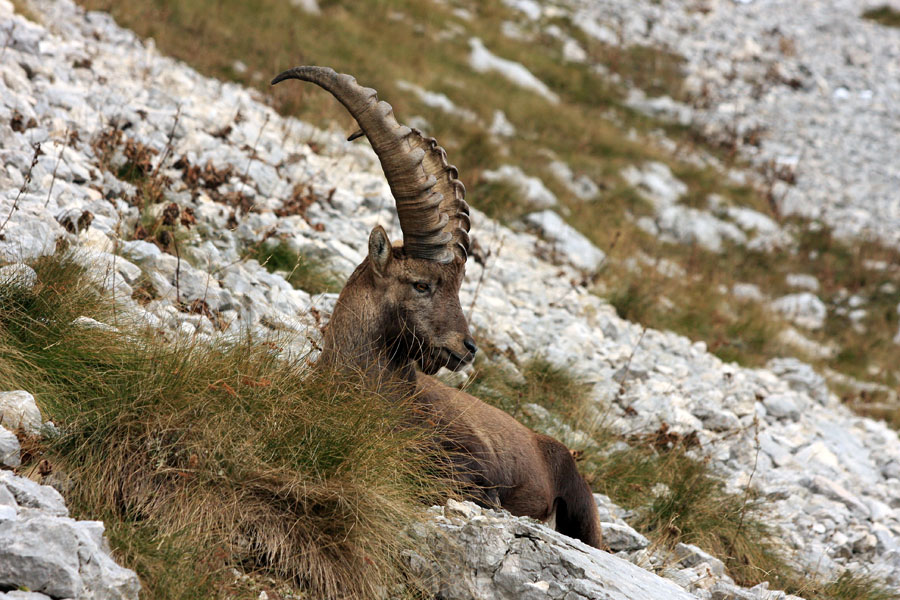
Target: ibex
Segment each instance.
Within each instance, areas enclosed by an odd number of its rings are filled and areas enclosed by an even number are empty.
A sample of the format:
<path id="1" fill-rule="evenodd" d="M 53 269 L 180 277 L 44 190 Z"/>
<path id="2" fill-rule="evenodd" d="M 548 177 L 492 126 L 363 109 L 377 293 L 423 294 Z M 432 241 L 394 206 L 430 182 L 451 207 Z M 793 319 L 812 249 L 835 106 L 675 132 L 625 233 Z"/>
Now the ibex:
<path id="1" fill-rule="evenodd" d="M 446 386 L 431 376 L 443 366 L 456 371 L 473 361 L 477 349 L 460 304 L 459 293 L 469 248 L 470 210 L 464 199 L 466 190 L 435 140 L 398 123 L 389 104 L 378 101 L 375 90 L 361 87 L 353 77 L 323 67 L 307 66 L 287 70 L 273 79 L 272 85 L 291 78 L 319 84 L 345 106 L 361 128 L 350 139 L 366 135 L 379 159 L 396 203 L 403 236 L 403 246 L 393 246 L 382 226 L 376 226 L 369 236 L 367 257 L 353 272 L 339 296 L 325 333 L 319 364 L 330 368 L 359 370 L 390 387 L 390 392 L 403 394 L 442 431 L 442 443 L 451 451 L 453 475 L 471 499 L 486 507 L 503 507 L 515 515 L 525 515 L 544 521 L 555 517 L 555 527 L 562 533 L 599 548 L 601 541 L 598 513 L 589 488 L 568 449 L 558 441 L 528 429 L 506 413 L 462 391 Z"/>

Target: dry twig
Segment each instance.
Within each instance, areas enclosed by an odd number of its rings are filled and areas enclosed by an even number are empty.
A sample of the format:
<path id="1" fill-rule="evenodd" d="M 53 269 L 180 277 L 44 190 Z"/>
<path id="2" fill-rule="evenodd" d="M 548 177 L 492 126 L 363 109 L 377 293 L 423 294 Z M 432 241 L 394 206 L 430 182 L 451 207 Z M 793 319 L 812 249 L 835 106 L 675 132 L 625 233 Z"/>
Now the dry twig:
<path id="1" fill-rule="evenodd" d="M 619 385 L 620 386 L 616 397 L 616 401 L 620 400 L 625 390 L 625 382 L 628 378 L 630 371 L 631 364 L 636 352 L 640 345 L 646 331 L 646 328 L 642 327 L 641 332 L 637 341 L 630 354 L 625 366 Z"/>
<path id="2" fill-rule="evenodd" d="M 492 252 L 486 257 L 485 264 L 479 277 L 468 312 L 467 319 L 470 321 L 476 303 L 486 275 L 489 269 L 487 261 L 493 253 L 494 259 L 491 269 L 495 263 L 496 264 L 505 241 L 505 236 L 500 238 L 496 251 L 497 252 Z"/>
<path id="3" fill-rule="evenodd" d="M 0 226 L 0 233 L 1 233 L 10 220 L 13 214 L 18 208 L 18 203 L 22 194 L 23 194 L 32 179 L 32 173 L 35 166 L 40 155 L 40 143 L 36 143 L 34 146 L 34 155 L 30 165 L 24 177 L 23 183 L 20 188 L 9 212 L 6 218 Z"/>
<path id="4" fill-rule="evenodd" d="M 181 110 L 180 104 L 177 108 L 172 127 L 168 136 L 164 152 L 150 177 L 151 181 L 155 181 L 161 167 L 169 156 L 171 155 L 173 148 L 173 142 L 176 128 L 180 118 Z"/>
<path id="5" fill-rule="evenodd" d="M 60 151 L 56 162 L 54 168 L 51 182 L 45 202 L 44 207 L 48 206 L 51 196 L 57 174 L 57 171 L 63 155 L 70 142 L 69 132 L 69 128 L 67 127 L 64 134 L 64 144 Z"/>
<path id="6" fill-rule="evenodd" d="M 738 526 L 736 532 L 729 542 L 728 555 L 732 555 L 736 538 L 741 532 L 744 524 L 746 512 L 748 507 L 752 481 L 758 466 L 758 460 L 761 448 L 759 437 L 759 421 L 758 416 L 754 415 L 754 430 L 755 452 L 754 463 L 744 491 L 744 496 L 740 512 L 740 516 Z"/>

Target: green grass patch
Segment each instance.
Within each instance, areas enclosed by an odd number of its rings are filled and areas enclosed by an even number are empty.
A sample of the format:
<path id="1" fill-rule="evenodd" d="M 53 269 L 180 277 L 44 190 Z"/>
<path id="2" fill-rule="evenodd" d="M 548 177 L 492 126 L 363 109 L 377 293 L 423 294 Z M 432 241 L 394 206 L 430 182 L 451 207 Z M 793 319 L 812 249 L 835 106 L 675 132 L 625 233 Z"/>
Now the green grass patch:
<path id="1" fill-rule="evenodd" d="M 669 546 L 682 542 L 696 545 L 725 561 L 729 573 L 739 584 L 749 586 L 768 580 L 781 590 L 784 586 L 779 573 L 794 574 L 782 556 L 772 529 L 764 523 L 762 503 L 753 495 L 745 496 L 727 493 L 721 480 L 712 475 L 707 464 L 688 455 L 683 444 L 676 444 L 674 448 L 655 448 L 649 445 L 636 445 L 601 456 L 588 457 L 594 487 L 621 505 L 635 511 L 636 516 L 632 524 L 657 542 Z"/>
<path id="2" fill-rule="evenodd" d="M 82 266 L 69 255 L 39 258 L 33 265 L 39 281 L 32 290 L 16 282 L 0 282 L 0 389 L 25 389 L 33 392 L 45 417 L 53 420 L 61 433 L 44 441 L 43 457 L 73 481 L 67 500 L 74 517 L 105 520 L 116 557 L 141 575 L 146 598 L 160 599 L 225 597 L 235 569 L 274 578 L 321 598 L 372 598 L 389 589 L 412 594 L 416 583 L 407 581 L 401 553 L 413 547 L 401 531 L 419 515 L 423 504 L 451 494 L 450 486 L 431 476 L 433 459 L 424 432 L 411 427 L 400 427 L 408 407 L 383 397 L 354 378 L 309 369 L 305 357 L 287 357 L 279 339 L 242 339 L 226 344 L 171 343 L 129 322 L 98 294 Z M 81 315 L 118 325 L 120 334 L 80 327 L 72 322 Z"/>
<path id="3" fill-rule="evenodd" d="M 882 6 L 870 9 L 862 13 L 862 17 L 876 22 L 882 25 L 892 27 L 900 27 L 900 11 L 897 10 L 887 5 Z"/>
<path id="4" fill-rule="evenodd" d="M 687 277 L 662 275 L 654 265 L 645 265 L 638 274 L 614 267 L 609 278 L 612 285 L 608 287 L 604 295 L 620 317 L 662 330 L 671 330 L 691 338 L 705 341 L 709 350 L 724 360 L 737 362 L 746 366 L 762 366 L 770 358 L 784 350 L 776 338 L 786 325 L 783 320 L 759 303 L 734 299 L 730 292 L 733 274 L 721 269 L 715 255 L 697 249 L 693 258 L 676 264 L 687 264 L 689 268 Z"/>
<path id="5" fill-rule="evenodd" d="M 255 259 L 270 272 L 281 272 L 293 287 L 304 290 L 311 294 L 327 292 L 337 293 L 343 287 L 334 274 L 308 257 L 300 254 L 290 248 L 286 242 L 281 241 L 273 246 L 260 245 L 250 256 Z"/>
<path id="6" fill-rule="evenodd" d="M 896 308 L 900 302 L 900 273 L 892 266 L 900 263 L 900 251 L 872 241 L 847 242 L 836 238 L 828 227 L 791 218 L 782 225 L 795 232 L 796 246 L 768 252 L 754 251 L 728 244 L 720 255 L 696 246 L 665 244 L 642 233 L 626 233 L 618 240 L 597 291 L 614 306 L 621 317 L 661 330 L 671 330 L 706 343 L 710 350 L 724 360 L 755 367 L 764 365 L 769 359 L 786 353 L 800 356 L 818 367 L 827 367 L 862 380 L 874 381 L 890 387 L 900 386 L 900 373 L 896 369 L 894 337 L 900 325 Z M 762 302 L 736 299 L 731 291 L 736 283 L 753 283 L 771 298 L 800 291 L 786 284 L 787 274 L 804 273 L 815 276 L 822 288 L 816 293 L 830 309 L 823 330 L 801 332 L 818 344 L 834 344 L 839 350 L 832 358 L 804 357 L 799 349 L 785 346 L 777 337 L 789 324 Z M 850 295 L 862 296 L 866 313 L 857 328 L 850 319 Z M 900 408 L 878 409 L 877 414 L 893 423 L 900 422 Z M 683 273 L 660 273 L 663 260 L 683 269 Z M 853 405 L 864 412 L 865 402 L 876 399 L 857 398 Z M 607 233 L 589 236 L 597 243 L 608 239 Z M 637 255 L 644 255 L 644 261 L 623 262 Z"/>
<path id="7" fill-rule="evenodd" d="M 523 405 L 536 404 L 571 422 L 582 421 L 591 406 L 590 387 L 566 369 L 558 367 L 543 358 L 537 358 L 524 363 L 519 370 L 522 376 L 515 375 L 513 370 L 498 363 L 485 360 L 478 361 L 475 375 L 467 386 L 466 391 L 486 402 L 504 410 L 518 419 L 528 421 L 528 417 L 523 412 Z M 582 428 L 587 428 L 588 423 L 581 422 Z"/>

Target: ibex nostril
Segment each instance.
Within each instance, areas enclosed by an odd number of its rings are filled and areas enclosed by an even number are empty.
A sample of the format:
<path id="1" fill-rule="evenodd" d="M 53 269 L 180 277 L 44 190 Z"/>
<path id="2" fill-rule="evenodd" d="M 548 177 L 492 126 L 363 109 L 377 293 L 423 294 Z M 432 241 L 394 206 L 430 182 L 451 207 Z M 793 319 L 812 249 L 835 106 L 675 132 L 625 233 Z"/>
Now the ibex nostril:
<path id="1" fill-rule="evenodd" d="M 477 346 L 472 339 L 466 338 L 463 343 L 465 347 L 469 352 L 473 354 L 473 355 L 477 353 Z"/>

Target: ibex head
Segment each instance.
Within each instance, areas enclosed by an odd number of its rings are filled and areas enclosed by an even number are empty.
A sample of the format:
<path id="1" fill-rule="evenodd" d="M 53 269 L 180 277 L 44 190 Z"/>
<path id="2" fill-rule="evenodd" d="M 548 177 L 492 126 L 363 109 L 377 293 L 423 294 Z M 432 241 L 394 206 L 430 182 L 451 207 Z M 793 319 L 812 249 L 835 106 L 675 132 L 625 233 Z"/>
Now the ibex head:
<path id="1" fill-rule="evenodd" d="M 469 208 L 465 201 L 465 188 L 459 180 L 456 168 L 448 164 L 445 152 L 433 138 L 426 138 L 418 131 L 397 123 L 389 104 L 377 100 L 375 89 L 361 87 L 352 76 L 337 73 L 329 68 L 306 66 L 288 70 L 277 76 L 271 84 L 292 78 L 315 83 L 328 91 L 345 106 L 358 123 L 360 130 L 350 138 L 366 135 L 378 156 L 395 200 L 403 236 L 403 246 L 393 247 L 383 227 L 378 226 L 371 232 L 367 259 L 357 270 L 341 294 L 330 327 L 345 329 L 326 337 L 325 353 L 347 355 L 345 348 L 379 344 L 394 358 L 417 362 L 425 373 L 435 373 L 442 365 L 456 371 L 473 360 L 476 348 L 460 305 L 458 293 L 464 274 L 469 244 Z M 350 324 L 347 313 L 369 314 L 378 325 L 377 335 L 364 335 L 360 323 Z M 369 340 L 354 340 L 354 325 L 359 336 Z"/>
<path id="2" fill-rule="evenodd" d="M 392 247 L 384 229 L 378 225 L 370 234 L 368 260 L 372 270 L 374 287 L 379 298 L 380 309 L 386 317 L 384 326 L 387 342 L 398 355 L 417 362 L 424 372 L 434 374 L 442 365 L 455 371 L 472 361 L 477 349 L 469 331 L 459 300 L 459 290 L 464 274 L 464 266 L 458 261 L 445 263 L 408 256 L 403 247 Z"/>

